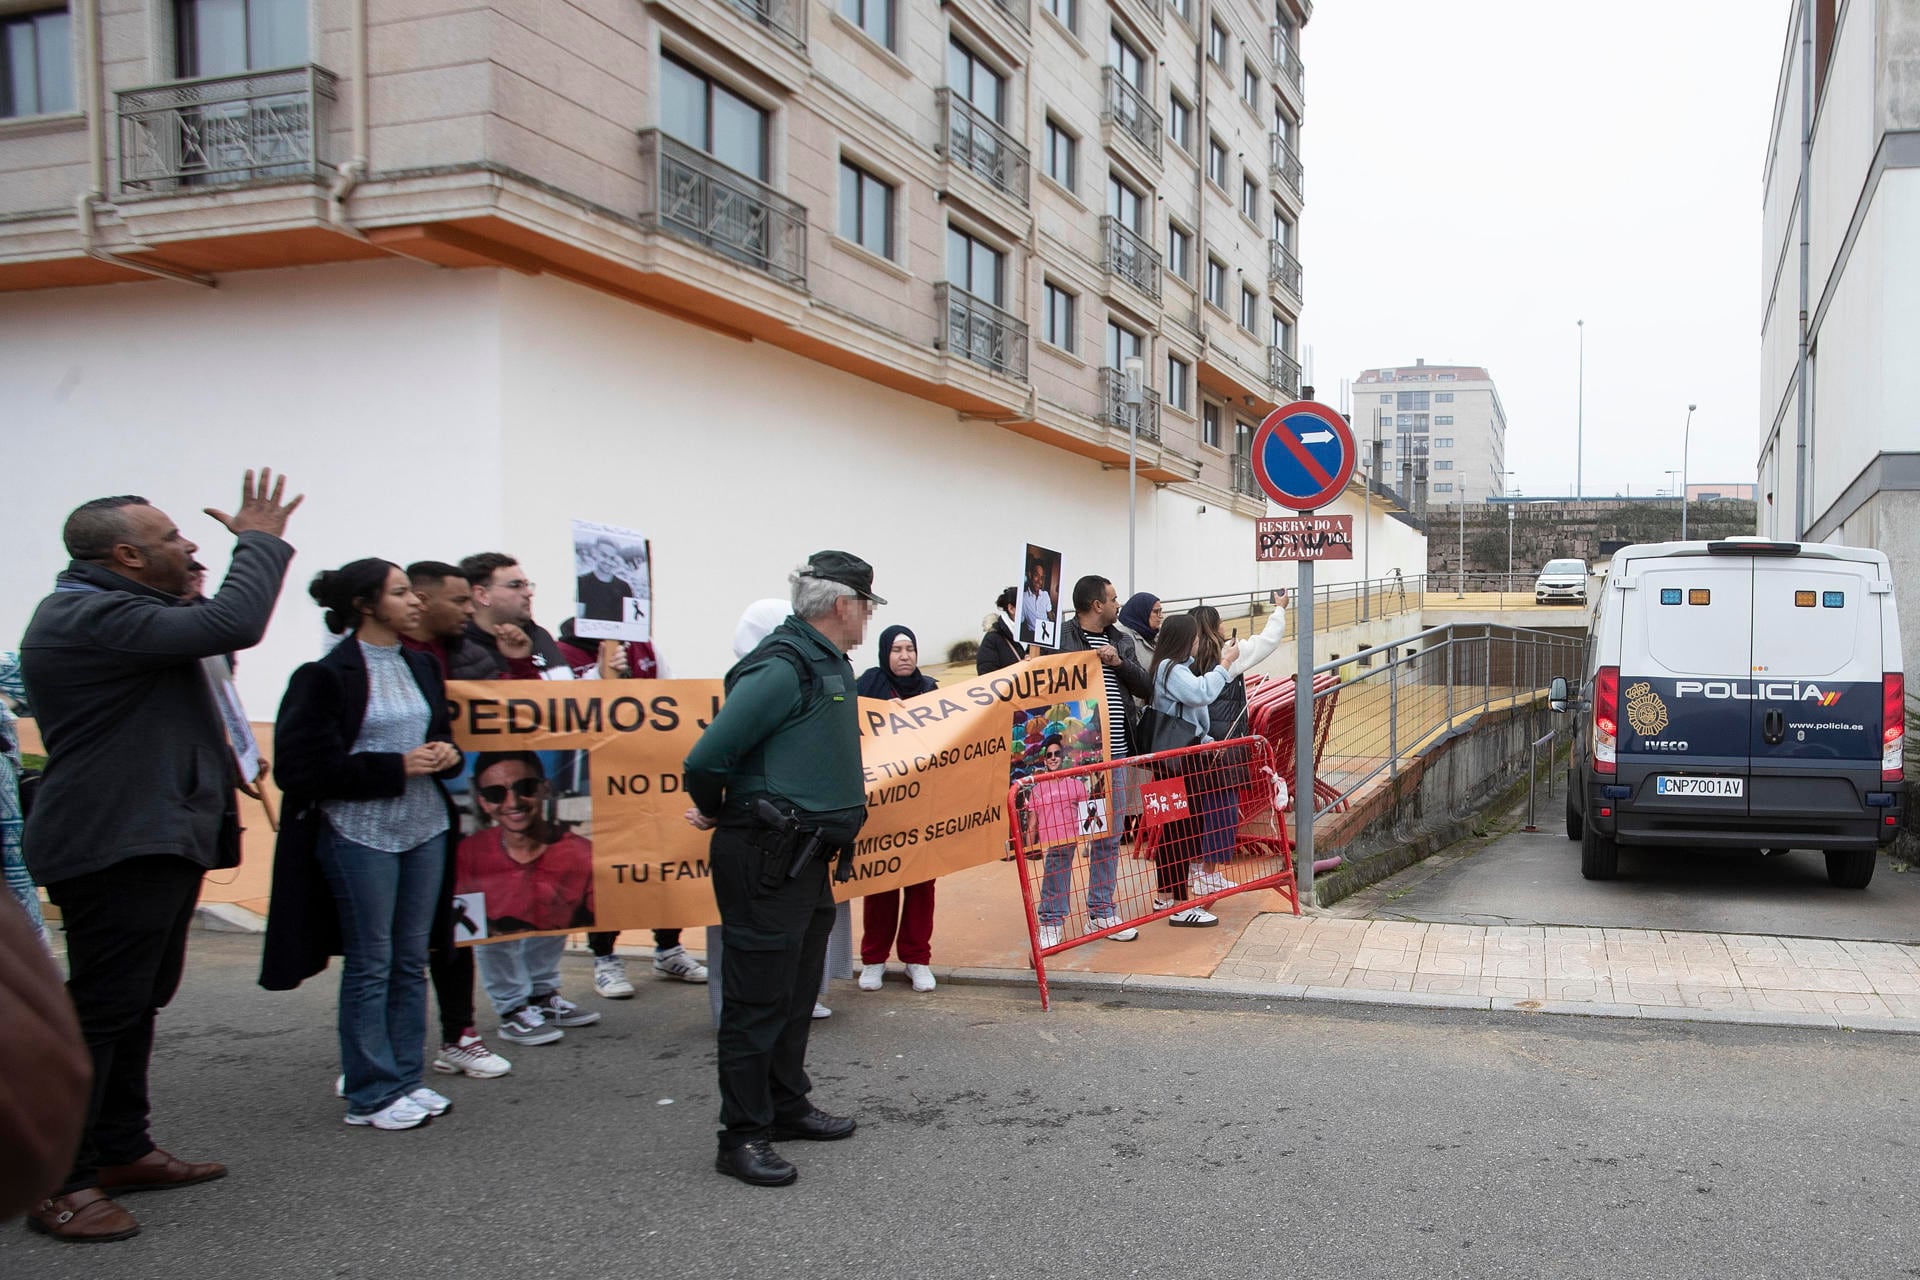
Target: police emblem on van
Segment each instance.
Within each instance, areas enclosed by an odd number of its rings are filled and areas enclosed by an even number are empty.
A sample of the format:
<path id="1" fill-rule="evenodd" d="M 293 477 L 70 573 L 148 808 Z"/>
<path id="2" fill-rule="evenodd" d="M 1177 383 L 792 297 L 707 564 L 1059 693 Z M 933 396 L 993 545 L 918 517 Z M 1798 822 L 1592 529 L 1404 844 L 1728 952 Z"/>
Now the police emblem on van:
<path id="1" fill-rule="evenodd" d="M 1664 702 L 1651 688 L 1648 682 L 1642 681 L 1629 686 L 1626 692 L 1627 716 L 1630 727 L 1640 737 L 1654 737 L 1664 731 L 1670 722 L 1667 708 Z"/>

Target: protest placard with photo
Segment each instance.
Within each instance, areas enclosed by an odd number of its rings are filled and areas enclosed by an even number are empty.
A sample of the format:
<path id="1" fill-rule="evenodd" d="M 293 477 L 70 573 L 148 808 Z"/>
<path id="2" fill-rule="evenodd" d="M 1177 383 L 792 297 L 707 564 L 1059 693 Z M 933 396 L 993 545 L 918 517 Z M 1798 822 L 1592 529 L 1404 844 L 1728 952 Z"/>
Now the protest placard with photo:
<path id="1" fill-rule="evenodd" d="M 572 524 L 576 585 L 575 634 L 585 639 L 611 639 L 641 643 L 650 642 L 652 616 L 650 547 L 645 537 L 636 530 L 576 519 Z"/>
<path id="2" fill-rule="evenodd" d="M 1033 543 L 1026 544 L 1016 610 L 1017 637 L 1020 644 L 1054 648 L 1059 643 L 1059 627 L 1063 614 L 1063 577 L 1061 553 Z"/>
<path id="3" fill-rule="evenodd" d="M 474 941 L 587 928 L 595 924 L 591 769 L 588 751 L 507 749 L 466 752 L 466 770 L 448 784 L 461 819 L 455 854 L 456 941 Z"/>

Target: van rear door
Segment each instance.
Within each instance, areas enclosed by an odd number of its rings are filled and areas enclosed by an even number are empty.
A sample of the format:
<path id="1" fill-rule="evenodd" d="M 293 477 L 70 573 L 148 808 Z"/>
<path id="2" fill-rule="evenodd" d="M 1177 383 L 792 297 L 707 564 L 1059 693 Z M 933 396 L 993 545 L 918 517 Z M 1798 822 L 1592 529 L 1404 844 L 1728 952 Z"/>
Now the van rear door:
<path id="1" fill-rule="evenodd" d="M 1624 611 L 1618 691 L 1618 783 L 1630 786 L 1634 811 L 1690 816 L 1745 816 L 1748 810 L 1752 702 L 1741 695 L 1741 675 L 1750 669 L 1753 567 L 1749 559 L 1700 556 L 1661 557 L 1643 562 L 1630 579 L 1633 599 Z"/>
<path id="2" fill-rule="evenodd" d="M 1882 706 L 1881 599 L 1868 590 L 1875 571 L 1869 564 L 1804 556 L 1759 559 L 1754 562 L 1750 813 L 1754 815 L 1809 820 L 1868 817 L 1864 793 L 1880 789 Z"/>

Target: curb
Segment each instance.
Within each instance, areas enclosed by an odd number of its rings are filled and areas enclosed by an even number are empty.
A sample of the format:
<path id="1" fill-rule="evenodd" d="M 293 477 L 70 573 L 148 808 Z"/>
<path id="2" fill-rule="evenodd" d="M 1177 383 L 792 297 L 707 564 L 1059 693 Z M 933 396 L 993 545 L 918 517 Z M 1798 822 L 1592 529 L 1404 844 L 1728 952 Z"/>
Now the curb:
<path id="1" fill-rule="evenodd" d="M 194 926 L 211 932 L 260 934 L 265 932 L 265 918 L 241 906 L 227 903 L 202 903 L 196 907 L 194 915 Z"/>

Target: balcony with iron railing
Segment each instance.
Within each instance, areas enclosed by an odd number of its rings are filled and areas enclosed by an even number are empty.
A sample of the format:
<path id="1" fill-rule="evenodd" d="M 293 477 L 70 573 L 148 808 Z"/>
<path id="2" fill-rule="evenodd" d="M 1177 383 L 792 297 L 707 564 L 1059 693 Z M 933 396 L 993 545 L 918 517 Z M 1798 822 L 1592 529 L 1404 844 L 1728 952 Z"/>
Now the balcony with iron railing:
<path id="1" fill-rule="evenodd" d="M 1270 132 L 1270 177 L 1275 184 L 1284 184 L 1300 199 L 1304 198 L 1303 170 L 1299 157 L 1280 132 Z"/>
<path id="2" fill-rule="evenodd" d="M 119 184 L 124 191 L 170 191 L 185 186 L 236 184 L 298 177 L 317 178 L 330 171 L 326 155 L 330 110 L 335 94 L 335 75 L 312 65 L 231 76 L 201 78 L 118 92 Z"/>
<path id="3" fill-rule="evenodd" d="M 943 346 L 949 353 L 965 358 L 994 372 L 1019 381 L 1026 381 L 1028 365 L 1028 330 L 1025 324 L 998 307 L 950 283 L 936 285 L 936 302 L 943 316 Z"/>
<path id="4" fill-rule="evenodd" d="M 1269 371 L 1267 381 L 1284 395 L 1295 398 L 1299 396 L 1301 381 L 1301 366 L 1296 360 L 1280 347 L 1268 347 Z"/>
<path id="5" fill-rule="evenodd" d="M 1281 240 L 1270 240 L 1270 282 L 1278 285 L 1298 299 L 1302 299 L 1302 269 L 1299 261 Z"/>
<path id="6" fill-rule="evenodd" d="M 1231 470 L 1231 489 L 1236 494 L 1253 498 L 1260 498 L 1264 496 L 1255 476 L 1250 457 L 1239 452 L 1230 456 Z"/>
<path id="7" fill-rule="evenodd" d="M 1156 301 L 1161 298 L 1161 262 L 1159 254 L 1146 239 L 1128 227 L 1117 217 L 1109 215 L 1102 217 L 1104 254 L 1102 267 L 1108 274 L 1121 279 Z"/>
<path id="8" fill-rule="evenodd" d="M 1114 125 L 1148 152 L 1157 161 L 1161 155 L 1161 117 L 1143 91 L 1127 80 L 1116 68 L 1110 66 L 1103 69 L 1106 97 L 1103 121 Z"/>
<path id="9" fill-rule="evenodd" d="M 937 94 L 943 118 L 943 134 L 948 161 L 976 174 L 1002 192 L 1024 203 L 1028 197 L 1030 173 L 1030 153 L 1008 131 L 949 88 L 941 88 Z"/>
<path id="10" fill-rule="evenodd" d="M 807 18 L 808 0 L 724 0 L 733 8 L 749 19 L 767 28 L 785 42 L 803 51 L 807 48 Z"/>
<path id="11" fill-rule="evenodd" d="M 1274 23 L 1271 27 L 1271 58 L 1277 75 L 1285 79 L 1298 89 L 1304 91 L 1304 66 L 1286 27 Z"/>
<path id="12" fill-rule="evenodd" d="M 760 271 L 783 283 L 804 290 L 807 283 L 807 210 L 762 182 L 729 168 L 711 156 L 653 127 L 639 132 L 643 190 L 641 220 L 653 228 L 700 245 L 728 259 Z"/>
<path id="13" fill-rule="evenodd" d="M 1137 423 L 1137 439 L 1158 444 L 1161 437 L 1161 395 L 1151 388 L 1142 388 L 1141 402 L 1137 407 L 1127 401 L 1127 379 L 1122 371 L 1106 368 L 1101 370 L 1102 402 L 1101 420 L 1117 431 L 1135 432 Z"/>

